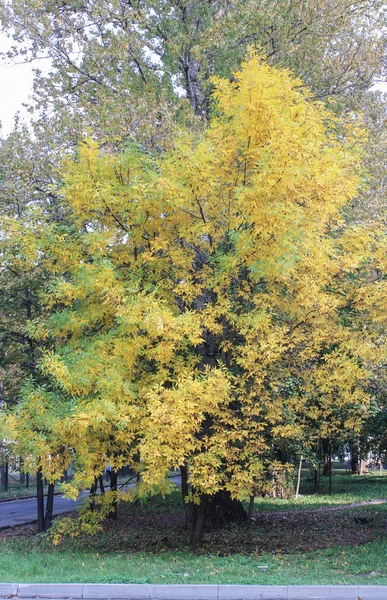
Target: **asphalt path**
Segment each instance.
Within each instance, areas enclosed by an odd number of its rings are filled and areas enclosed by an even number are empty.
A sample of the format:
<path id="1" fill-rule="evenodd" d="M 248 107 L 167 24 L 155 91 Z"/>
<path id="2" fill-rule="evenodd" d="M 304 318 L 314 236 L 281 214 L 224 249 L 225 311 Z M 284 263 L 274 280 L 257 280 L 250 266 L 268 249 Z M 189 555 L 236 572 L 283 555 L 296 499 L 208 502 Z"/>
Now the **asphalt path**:
<path id="1" fill-rule="evenodd" d="M 0 503 L 0 529 L 17 525 L 29 523 L 33 522 L 37 520 L 37 501 L 35 497 L 30 499 L 16 500 Z M 55 515 L 73 511 L 76 507 L 81 505 L 84 500 L 82 497 L 75 501 L 56 495 L 54 499 L 54 513 Z"/>
<path id="2" fill-rule="evenodd" d="M 0 529 L 17 525 L 31 523 L 37 520 L 37 501 L 35 497 L 30 499 L 14 500 L 0 503 Z M 76 501 L 71 500 L 60 495 L 55 495 L 54 500 L 54 515 L 62 514 L 68 512 L 74 511 L 77 507 L 81 506 L 88 496 L 88 492 L 84 492 Z M 176 486 L 180 484 L 180 477 L 171 477 Z M 136 484 L 130 484 L 132 489 Z"/>

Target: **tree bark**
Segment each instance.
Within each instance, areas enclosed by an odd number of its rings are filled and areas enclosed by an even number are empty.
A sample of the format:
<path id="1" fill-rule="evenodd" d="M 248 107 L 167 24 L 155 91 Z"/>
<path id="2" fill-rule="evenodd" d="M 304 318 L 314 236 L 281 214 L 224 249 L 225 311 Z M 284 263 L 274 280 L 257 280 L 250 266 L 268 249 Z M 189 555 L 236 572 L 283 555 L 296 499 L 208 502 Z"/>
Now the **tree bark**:
<path id="1" fill-rule="evenodd" d="M 201 69 L 201 65 L 199 61 L 193 57 L 189 49 L 187 49 L 181 61 L 185 82 L 185 86 L 187 97 L 196 115 L 202 118 L 208 118 L 208 100 L 203 92 L 199 74 Z"/>
<path id="2" fill-rule="evenodd" d="M 360 458 L 359 447 L 358 443 L 354 443 L 350 448 L 350 456 L 351 472 L 353 475 L 360 474 Z"/>
<path id="3" fill-rule="evenodd" d="M 25 473 L 23 470 L 24 465 L 24 461 L 22 457 L 20 457 L 19 460 L 19 484 L 22 486 L 26 485 L 25 484 Z"/>
<path id="4" fill-rule="evenodd" d="M 208 495 L 201 495 L 200 501 L 193 526 L 190 542 L 190 545 L 194 548 L 198 548 L 202 545 L 203 539 L 204 528 L 206 520 L 207 515 L 208 503 Z"/>
<path id="5" fill-rule="evenodd" d="M 225 491 L 220 491 L 210 498 L 208 502 L 208 515 L 210 524 L 214 528 L 222 528 L 232 523 L 242 525 L 246 524 L 247 518 L 247 514 L 242 503 L 238 500 L 232 499 L 230 493 Z"/>
<path id="6" fill-rule="evenodd" d="M 42 469 L 39 467 L 36 474 L 37 496 L 37 506 L 38 528 L 38 533 L 44 532 L 44 503 L 43 482 Z"/>
<path id="7" fill-rule="evenodd" d="M 113 469 L 111 470 L 110 471 L 110 490 L 114 492 L 115 494 L 117 491 L 117 471 L 116 473 Z M 113 520 L 117 520 L 117 501 L 116 496 L 112 502 L 112 506 L 111 510 L 108 515 L 108 518 Z"/>
<path id="8" fill-rule="evenodd" d="M 181 489 L 186 521 L 185 525 L 187 530 L 192 531 L 193 525 L 193 518 L 192 503 L 186 500 L 189 496 L 188 474 L 188 470 L 186 465 L 180 466 L 181 480 Z"/>
<path id="9" fill-rule="evenodd" d="M 44 522 L 44 531 L 48 531 L 51 525 L 53 516 L 54 497 L 55 485 L 54 483 L 50 483 L 48 487 L 48 490 L 46 504 L 46 508 Z"/>
<path id="10" fill-rule="evenodd" d="M 366 460 L 362 459 L 361 458 L 360 465 L 360 474 L 363 475 L 367 474 L 368 470 L 368 465 Z"/>
<path id="11" fill-rule="evenodd" d="M 319 474 L 318 469 L 314 469 L 314 492 L 315 494 L 319 492 Z"/>
<path id="12" fill-rule="evenodd" d="M 1 482 L 2 488 L 3 486 L 4 491 L 8 491 L 9 483 L 9 479 L 8 462 L 6 461 L 1 467 L 0 474 Z"/>
<path id="13" fill-rule="evenodd" d="M 329 445 L 329 492 L 332 493 L 332 447 L 330 442 Z"/>
<path id="14" fill-rule="evenodd" d="M 253 513 L 254 507 L 255 495 L 251 495 L 249 501 L 249 506 L 247 516 L 247 528 L 248 530 L 251 526 Z"/>
<path id="15" fill-rule="evenodd" d="M 97 478 L 95 478 L 90 488 L 89 495 L 89 507 L 92 512 L 95 508 L 95 498 L 97 490 Z"/>

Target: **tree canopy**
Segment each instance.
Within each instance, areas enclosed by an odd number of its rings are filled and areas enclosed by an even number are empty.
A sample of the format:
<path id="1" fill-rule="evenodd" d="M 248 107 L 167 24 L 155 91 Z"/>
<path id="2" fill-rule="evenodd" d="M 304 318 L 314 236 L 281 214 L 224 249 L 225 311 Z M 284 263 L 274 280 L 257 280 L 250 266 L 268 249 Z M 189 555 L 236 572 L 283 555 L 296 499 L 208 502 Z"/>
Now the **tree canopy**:
<path id="1" fill-rule="evenodd" d="M 166 477 L 171 466 L 188 466 L 191 487 L 188 499 L 204 508 L 209 498 L 222 491 L 239 500 L 256 494 L 270 470 L 280 468 L 275 449 L 282 441 L 310 446 L 318 439 L 338 431 L 359 431 L 370 400 L 369 379 L 386 350 L 378 327 L 366 331 L 363 319 L 384 324 L 385 317 L 380 299 L 384 284 L 369 279 L 369 274 L 383 258 L 383 251 L 370 257 L 370 249 L 378 241 L 362 228 L 344 226 L 343 209 L 356 195 L 363 176 L 360 148 L 364 135 L 358 125 L 344 125 L 287 70 L 272 67 L 252 50 L 232 79 L 212 78 L 214 107 L 209 125 L 202 131 L 176 130 L 172 148 L 159 156 L 129 142 L 118 152 L 100 149 L 91 137 L 79 145 L 77 159 L 65 161 L 61 193 L 68 220 L 42 227 L 39 238 L 23 224 L 23 242 L 27 256 L 39 258 L 46 270 L 54 275 L 42 298 L 43 314 L 29 324 L 30 335 L 48 348 L 39 363 L 47 384 L 29 384 L 7 425 L 25 455 L 29 454 L 52 480 L 73 460 L 77 466 L 74 482 L 66 487 L 72 496 L 90 485 L 103 468 L 130 465 L 142 474 L 135 493 L 140 495 L 169 487 Z M 200 530 L 192 539 L 200 542 Z"/>

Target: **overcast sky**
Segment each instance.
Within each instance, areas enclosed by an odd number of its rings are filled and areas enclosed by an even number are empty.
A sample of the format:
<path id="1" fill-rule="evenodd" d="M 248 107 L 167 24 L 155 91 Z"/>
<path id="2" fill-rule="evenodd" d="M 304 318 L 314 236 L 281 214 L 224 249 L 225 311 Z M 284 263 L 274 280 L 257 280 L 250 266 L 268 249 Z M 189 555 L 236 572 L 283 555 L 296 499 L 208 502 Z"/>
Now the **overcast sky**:
<path id="1" fill-rule="evenodd" d="M 28 102 L 32 91 L 33 75 L 32 69 L 39 67 L 43 72 L 49 70 L 51 62 L 47 59 L 40 60 L 33 63 L 16 63 L 8 59 L 0 58 L 0 119 L 2 126 L 2 135 L 5 136 L 12 130 L 15 114 L 19 111 L 22 118 L 28 120 L 29 116 L 22 104 Z M 0 53 L 6 52 L 11 47 L 11 41 L 4 33 L 0 33 Z"/>
<path id="2" fill-rule="evenodd" d="M 1 92 L 0 99 L 0 118 L 3 130 L 3 135 L 6 135 L 11 130 L 15 113 L 22 108 L 21 104 L 27 100 L 32 88 L 32 80 L 33 76 L 30 64 L 22 64 L 16 65 L 2 59 L 0 65 L 0 88 Z M 9 47 L 9 43 L 8 39 L 4 34 L 0 34 L 0 52 L 5 52 Z"/>

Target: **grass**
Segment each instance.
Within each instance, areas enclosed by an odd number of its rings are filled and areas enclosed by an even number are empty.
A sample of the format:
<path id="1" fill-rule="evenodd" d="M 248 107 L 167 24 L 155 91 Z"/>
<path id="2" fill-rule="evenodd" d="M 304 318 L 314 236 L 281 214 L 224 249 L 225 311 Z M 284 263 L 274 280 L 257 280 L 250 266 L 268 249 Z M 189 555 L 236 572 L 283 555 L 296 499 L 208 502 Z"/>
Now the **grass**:
<path id="1" fill-rule="evenodd" d="M 319 494 L 313 494 L 313 482 L 312 473 L 308 470 L 304 470 L 301 489 L 301 495 L 298 499 L 293 498 L 289 500 L 260 498 L 255 500 L 258 510 L 272 511 L 295 510 L 307 510 L 327 506 L 337 506 L 345 504 L 360 503 L 367 502 L 378 499 L 387 499 L 387 472 L 382 475 L 376 472 L 365 476 L 351 476 L 346 474 L 342 471 L 334 472 L 332 479 L 332 493 L 329 492 L 329 477 L 321 477 Z"/>
<path id="2" fill-rule="evenodd" d="M 255 521 L 249 531 L 235 527 L 207 532 L 200 552 L 192 552 L 188 547 L 181 501 L 178 490 L 165 499 L 156 496 L 141 506 L 121 505 L 119 521 L 107 523 L 100 535 L 78 539 L 66 539 L 57 547 L 53 547 L 47 537 L 34 535 L 34 526 L 23 526 L 0 532 L 0 568 L 2 581 L 35 582 L 221 583 L 268 584 L 387 584 L 387 503 L 345 508 L 339 505 L 366 502 L 387 497 L 387 476 L 371 475 L 363 477 L 350 477 L 343 474 L 334 474 L 333 494 L 309 495 L 311 481 L 306 470 L 303 478 L 302 497 L 295 500 L 260 499 L 257 503 Z"/>
<path id="3" fill-rule="evenodd" d="M 22 548 L 4 549 L 0 552 L 0 560 L 1 578 L 3 582 L 37 582 L 142 583 L 167 583 L 274 584 L 278 585 L 309 584 L 387 584 L 386 546 L 384 540 L 377 540 L 358 547 L 332 548 L 328 550 L 310 553 L 237 555 L 231 555 L 223 557 L 212 554 L 197 554 L 175 551 L 166 551 L 156 554 L 139 552 L 133 554 L 124 552 L 108 554 L 102 552 L 60 551 L 49 552 L 35 548 L 33 552 Z M 268 568 L 264 571 L 260 570 L 261 565 Z"/>

